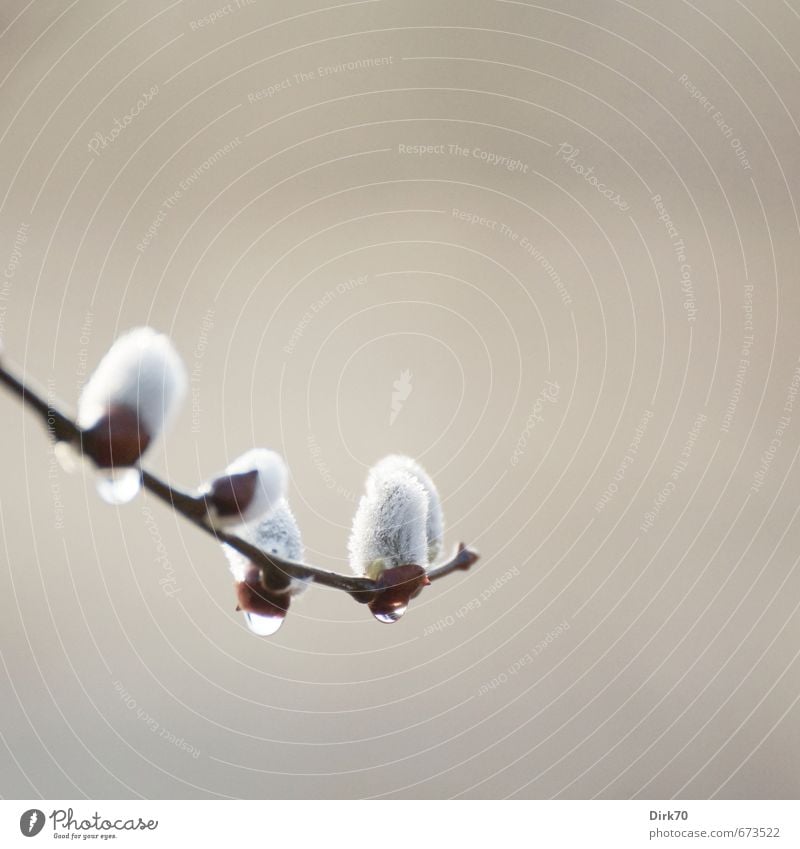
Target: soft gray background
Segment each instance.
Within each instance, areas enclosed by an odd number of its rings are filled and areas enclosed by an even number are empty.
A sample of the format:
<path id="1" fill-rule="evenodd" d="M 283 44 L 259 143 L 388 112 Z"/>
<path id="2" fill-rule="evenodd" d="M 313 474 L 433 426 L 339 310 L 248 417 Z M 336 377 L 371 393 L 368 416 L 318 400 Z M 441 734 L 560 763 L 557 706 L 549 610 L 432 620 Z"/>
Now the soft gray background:
<path id="1" fill-rule="evenodd" d="M 72 477 L 59 471 L 40 424 L 7 395 L 0 397 L 3 454 L 0 496 L 0 793 L 7 797 L 797 797 L 800 793 L 798 512 L 800 400 L 783 411 L 799 371 L 800 8 L 797 2 L 496 2 L 253 0 L 203 28 L 195 22 L 225 6 L 215 2 L 3 2 L 0 13 L 0 330 L 10 360 L 71 406 L 90 368 L 122 329 L 148 322 L 172 334 L 192 374 L 192 391 L 175 426 L 148 459 L 151 468 L 191 486 L 255 443 L 284 452 L 292 472 L 291 496 L 313 563 L 343 570 L 349 522 L 368 466 L 389 450 L 420 457 L 444 494 L 448 547 L 463 538 L 484 552 L 477 569 L 431 587 L 394 628 L 380 625 L 342 593 L 313 589 L 272 641 L 252 637 L 236 613 L 225 561 L 214 543 L 147 497 L 118 510 L 97 499 L 90 470 Z M 658 193 L 684 242 L 695 317 L 685 307 L 675 246 L 651 198 Z M 647 411 L 653 415 L 613 499 L 596 510 Z M 88 148 L 155 85 L 153 100 L 97 155 Z M 557 153 L 563 143 L 579 150 L 574 159 L 628 204 L 614 205 Z M 689 442 L 689 455 L 650 528 L 641 527 Z M 412 392 L 391 424 L 393 382 L 410 371 Z M 468 148 L 468 155 L 401 153 L 401 144 Z M 749 363 L 741 364 L 749 284 L 753 288 Z M 472 155 L 478 149 L 522 163 L 510 171 Z M 759 487 L 752 487 L 777 428 L 784 428 Z M 174 192 L 210 157 L 238 138 L 175 199 Z M 494 228 L 457 219 L 454 208 L 498 223 Z M 552 401 L 537 401 L 548 380 L 559 385 Z M 149 245 L 137 250 L 156 217 L 163 219 Z M 376 59 L 332 74 L 317 68 Z M 247 97 L 289 79 L 272 97 Z"/>

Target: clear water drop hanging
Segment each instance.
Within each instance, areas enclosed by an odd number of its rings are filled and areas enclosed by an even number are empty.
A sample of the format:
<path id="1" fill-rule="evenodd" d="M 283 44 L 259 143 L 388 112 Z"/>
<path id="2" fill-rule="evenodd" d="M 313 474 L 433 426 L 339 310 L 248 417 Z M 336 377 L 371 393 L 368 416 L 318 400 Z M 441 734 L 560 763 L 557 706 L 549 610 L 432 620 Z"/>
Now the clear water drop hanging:
<path id="1" fill-rule="evenodd" d="M 137 495 L 141 488 L 141 474 L 138 469 L 129 467 L 120 469 L 103 469 L 98 471 L 96 483 L 98 493 L 103 500 L 112 505 L 120 505 L 129 502 Z"/>
<path id="2" fill-rule="evenodd" d="M 247 624 L 250 631 L 259 636 L 271 636 L 277 632 L 283 624 L 285 617 L 284 615 L 274 616 L 269 616 L 245 611 L 244 616 Z"/>
<path id="3" fill-rule="evenodd" d="M 379 622 L 386 623 L 393 623 L 398 621 L 404 615 L 407 610 L 407 605 L 398 605 L 390 608 L 384 608 L 372 611 L 374 616 Z"/>

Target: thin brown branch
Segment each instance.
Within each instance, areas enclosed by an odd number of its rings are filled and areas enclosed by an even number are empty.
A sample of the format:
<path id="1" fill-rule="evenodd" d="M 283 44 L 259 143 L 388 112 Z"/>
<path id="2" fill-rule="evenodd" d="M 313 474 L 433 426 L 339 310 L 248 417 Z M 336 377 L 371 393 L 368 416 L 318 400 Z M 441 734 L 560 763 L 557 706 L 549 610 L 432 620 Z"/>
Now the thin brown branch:
<path id="1" fill-rule="evenodd" d="M 449 561 L 429 568 L 427 571 L 428 580 L 433 581 L 439 579 L 457 570 L 467 570 L 478 561 L 480 556 L 477 551 L 468 547 L 462 542 L 458 546 L 456 551 Z"/>
<path id="2" fill-rule="evenodd" d="M 41 393 L 18 378 L 6 368 L 4 363 L 0 360 L 0 383 L 19 396 L 23 403 L 29 406 L 42 418 L 47 429 L 56 440 L 74 443 L 80 441 L 81 431 L 74 422 L 50 404 Z"/>
<path id="3" fill-rule="evenodd" d="M 369 603 L 379 590 L 377 582 L 368 578 L 338 574 L 306 564 L 285 560 L 270 554 L 238 536 L 213 527 L 209 519 L 208 505 L 205 497 L 178 490 L 148 471 L 139 467 L 143 488 L 219 542 L 231 546 L 260 568 L 266 585 L 275 589 L 285 588 L 292 578 L 307 580 L 346 592 L 361 603 Z M 0 382 L 21 399 L 23 403 L 39 415 L 52 437 L 57 441 L 67 442 L 80 448 L 91 459 L 83 438 L 83 432 L 73 420 L 59 409 L 39 391 L 12 373 L 0 359 Z M 477 561 L 479 555 L 461 543 L 451 560 L 427 570 L 428 578 L 433 581 L 459 569 L 467 569 Z"/>
<path id="4" fill-rule="evenodd" d="M 266 584 L 277 589 L 287 585 L 290 578 L 309 580 L 334 588 L 344 590 L 366 604 L 377 589 L 375 582 L 369 579 L 336 574 L 307 564 L 286 560 L 268 553 L 235 535 L 213 527 L 208 523 L 206 500 L 202 495 L 192 495 L 176 489 L 149 472 L 142 470 L 142 483 L 147 490 L 222 543 L 229 545 L 251 560 L 263 570 Z"/>

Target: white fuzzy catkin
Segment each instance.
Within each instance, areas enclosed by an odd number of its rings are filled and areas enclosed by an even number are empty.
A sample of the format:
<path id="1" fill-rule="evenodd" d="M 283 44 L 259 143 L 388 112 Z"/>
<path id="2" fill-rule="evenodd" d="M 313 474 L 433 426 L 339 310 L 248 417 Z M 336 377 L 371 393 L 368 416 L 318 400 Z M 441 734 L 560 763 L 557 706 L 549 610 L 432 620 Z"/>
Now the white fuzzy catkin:
<path id="1" fill-rule="evenodd" d="M 102 359 L 82 390 L 78 405 L 77 424 L 87 430 L 112 406 L 121 405 L 137 411 L 140 423 L 152 440 L 156 437 L 174 413 L 186 392 L 187 378 L 185 367 L 169 338 L 149 327 L 140 327 L 129 331 L 118 338 Z"/>
<path id="2" fill-rule="evenodd" d="M 427 540 L 426 529 L 428 505 L 428 495 L 419 480 L 402 469 L 393 467 L 381 468 L 380 464 L 371 470 L 367 482 L 366 494 L 361 498 L 354 520 L 349 542 L 350 564 L 354 572 L 377 578 L 383 570 L 403 565 L 425 565 L 427 561 Z"/>
<path id="3" fill-rule="evenodd" d="M 428 496 L 426 531 L 428 549 L 427 564 L 433 563 L 440 554 L 443 544 L 444 520 L 440 497 L 432 479 L 418 462 L 410 457 L 402 455 L 389 455 L 381 460 L 371 469 L 367 484 L 369 489 L 371 479 L 380 480 L 398 470 L 405 472 L 418 480 Z M 424 562 L 417 565 L 426 565 Z"/>
<path id="4" fill-rule="evenodd" d="M 280 499 L 270 514 L 256 525 L 244 527 L 239 534 L 244 539 L 269 554 L 275 555 L 283 559 L 299 562 L 303 561 L 304 551 L 299 527 L 286 499 Z M 222 547 L 229 562 L 230 570 L 235 580 L 240 581 L 245 579 L 250 563 L 250 559 L 224 543 Z M 306 588 L 307 581 L 292 579 L 290 591 L 294 594 Z"/>
<path id="5" fill-rule="evenodd" d="M 226 476 L 255 471 L 259 473 L 251 502 L 244 506 L 239 515 L 225 518 L 214 516 L 213 523 L 218 527 L 225 525 L 253 524 L 266 517 L 285 496 L 288 483 L 288 470 L 282 457 L 274 451 L 263 448 L 255 448 L 246 452 L 228 465 L 225 470 Z"/>

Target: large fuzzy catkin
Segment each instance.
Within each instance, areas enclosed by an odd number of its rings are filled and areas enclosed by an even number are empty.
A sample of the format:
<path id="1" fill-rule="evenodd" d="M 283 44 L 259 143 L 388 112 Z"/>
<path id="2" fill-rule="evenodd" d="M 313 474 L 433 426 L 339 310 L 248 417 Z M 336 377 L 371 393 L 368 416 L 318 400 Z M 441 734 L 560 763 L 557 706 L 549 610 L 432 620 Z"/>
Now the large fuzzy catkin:
<path id="1" fill-rule="evenodd" d="M 427 563 L 427 536 L 426 531 L 428 504 L 428 495 L 419 480 L 399 467 L 377 465 L 369 473 L 365 495 L 361 498 L 354 520 L 349 542 L 350 564 L 354 572 L 376 579 L 385 570 L 412 564 L 421 566 Z"/>
<path id="2" fill-rule="evenodd" d="M 292 578 L 286 588 L 278 590 L 268 588 L 262 583 L 260 569 L 239 552 L 227 545 L 222 546 L 228 559 L 231 572 L 236 582 L 238 605 L 250 630 L 260 636 L 271 636 L 280 628 L 285 618 L 293 596 L 306 589 L 309 581 Z M 241 536 L 267 553 L 289 560 L 300 561 L 303 556 L 303 548 L 298 525 L 285 499 L 282 499 L 267 517 L 256 526 L 244 526 Z"/>
<path id="3" fill-rule="evenodd" d="M 78 405 L 77 423 L 89 436 L 88 442 L 99 465 L 131 465 L 156 438 L 173 415 L 186 392 L 187 382 L 186 370 L 170 339 L 149 327 L 138 327 L 119 337 L 102 359 L 81 392 Z"/>
<path id="4" fill-rule="evenodd" d="M 443 544 L 444 520 L 441 502 L 437 489 L 431 478 L 420 464 L 412 458 L 404 455 L 388 455 L 376 464 L 370 472 L 367 485 L 370 486 L 370 480 L 381 480 L 391 475 L 397 470 L 405 472 L 418 480 L 427 494 L 428 500 L 426 526 L 427 546 L 428 544 L 427 564 L 433 563 L 441 552 Z"/>
<path id="5" fill-rule="evenodd" d="M 259 523 L 255 530 L 254 537 L 254 543 L 269 554 L 275 555 L 284 559 L 299 562 L 303 561 L 304 551 L 299 527 L 286 499 L 281 499 L 269 516 Z"/>
<path id="6" fill-rule="evenodd" d="M 256 546 L 265 552 L 287 560 L 302 562 L 304 553 L 299 527 L 286 499 L 280 499 L 270 513 L 256 525 L 244 528 L 239 534 L 242 538 Z M 229 562 L 230 570 L 236 582 L 245 581 L 251 564 L 248 558 L 228 545 L 222 545 L 223 549 Z M 305 589 L 308 583 L 294 578 L 289 592 L 295 593 Z"/>
<path id="7" fill-rule="evenodd" d="M 264 448 L 255 448 L 246 452 L 228 465 L 223 473 L 201 489 L 209 505 L 209 516 L 215 527 L 223 527 L 253 524 L 265 518 L 284 497 L 287 489 L 288 471 L 282 457 L 275 452 Z"/>

